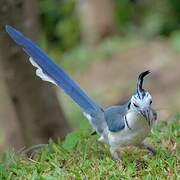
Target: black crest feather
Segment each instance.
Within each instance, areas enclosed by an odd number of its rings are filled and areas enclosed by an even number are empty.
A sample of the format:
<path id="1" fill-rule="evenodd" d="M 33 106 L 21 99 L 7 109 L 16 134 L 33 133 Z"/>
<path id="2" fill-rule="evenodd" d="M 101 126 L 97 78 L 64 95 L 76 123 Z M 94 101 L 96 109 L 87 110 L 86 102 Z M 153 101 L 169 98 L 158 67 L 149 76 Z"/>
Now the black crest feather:
<path id="1" fill-rule="evenodd" d="M 145 71 L 140 74 L 138 78 L 137 85 L 137 92 L 140 97 L 143 93 L 144 91 L 144 90 L 142 86 L 143 86 L 143 83 L 144 77 L 150 73 L 149 69 L 148 71 Z"/>

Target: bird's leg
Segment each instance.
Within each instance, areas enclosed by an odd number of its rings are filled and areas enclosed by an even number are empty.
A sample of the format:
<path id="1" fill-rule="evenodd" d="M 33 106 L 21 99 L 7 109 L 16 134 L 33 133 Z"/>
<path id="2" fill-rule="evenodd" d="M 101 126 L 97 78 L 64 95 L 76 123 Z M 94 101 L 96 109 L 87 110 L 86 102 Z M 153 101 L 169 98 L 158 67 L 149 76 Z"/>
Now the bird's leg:
<path id="1" fill-rule="evenodd" d="M 148 150 L 152 155 L 156 155 L 156 150 L 148 144 L 146 142 L 142 142 L 139 146 L 140 148 Z"/>
<path id="2" fill-rule="evenodd" d="M 108 141 L 103 137 L 105 136 L 100 136 L 98 139 L 99 142 L 106 143 Z"/>
<path id="3" fill-rule="evenodd" d="M 101 135 L 98 140 L 100 142 L 104 143 L 108 143 L 108 140 L 106 135 L 105 134 L 101 134 Z"/>
<path id="4" fill-rule="evenodd" d="M 118 146 L 111 146 L 110 149 L 111 154 L 113 159 L 116 160 L 120 160 L 120 157 L 118 153 Z"/>

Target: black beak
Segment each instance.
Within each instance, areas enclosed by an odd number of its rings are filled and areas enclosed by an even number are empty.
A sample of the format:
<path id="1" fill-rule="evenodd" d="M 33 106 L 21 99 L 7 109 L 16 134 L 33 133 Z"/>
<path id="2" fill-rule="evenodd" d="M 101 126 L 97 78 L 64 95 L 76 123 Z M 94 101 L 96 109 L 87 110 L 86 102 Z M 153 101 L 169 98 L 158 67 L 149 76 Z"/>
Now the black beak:
<path id="1" fill-rule="evenodd" d="M 145 118 L 148 122 L 149 126 L 150 124 L 150 114 L 148 113 L 150 113 L 148 109 L 147 110 L 141 111 L 140 110 L 141 113 Z"/>
<path id="2" fill-rule="evenodd" d="M 140 98 L 143 97 L 144 91 L 143 86 L 142 88 L 143 84 L 144 77 L 150 73 L 149 69 L 148 71 L 143 72 L 139 75 L 137 83 L 137 93 Z"/>

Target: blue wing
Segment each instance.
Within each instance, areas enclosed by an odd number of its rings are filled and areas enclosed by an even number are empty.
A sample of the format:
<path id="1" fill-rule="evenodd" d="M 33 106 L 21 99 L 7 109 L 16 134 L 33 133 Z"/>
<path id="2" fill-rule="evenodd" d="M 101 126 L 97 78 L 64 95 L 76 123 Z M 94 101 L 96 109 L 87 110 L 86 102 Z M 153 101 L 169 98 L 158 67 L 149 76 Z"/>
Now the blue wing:
<path id="1" fill-rule="evenodd" d="M 55 84 L 63 89 L 86 113 L 91 115 L 92 116 L 96 114 L 98 112 L 102 111 L 101 107 L 98 106 L 93 100 L 89 98 L 86 94 L 74 80 L 60 67 L 51 60 L 46 53 L 30 40 L 21 33 L 12 27 L 8 25 L 6 25 L 6 30 L 7 32 L 10 36 L 18 45 L 22 46 L 24 51 L 30 56 L 35 64 L 36 67 L 40 67 L 41 72 L 51 79 L 51 81 L 55 82 Z"/>
<path id="2" fill-rule="evenodd" d="M 123 105 L 115 106 L 108 107 L 110 108 L 105 109 L 105 117 L 109 131 L 113 132 L 117 132 L 125 128 L 125 125 L 124 118 L 127 112 L 128 108 L 127 109 L 127 104 Z"/>

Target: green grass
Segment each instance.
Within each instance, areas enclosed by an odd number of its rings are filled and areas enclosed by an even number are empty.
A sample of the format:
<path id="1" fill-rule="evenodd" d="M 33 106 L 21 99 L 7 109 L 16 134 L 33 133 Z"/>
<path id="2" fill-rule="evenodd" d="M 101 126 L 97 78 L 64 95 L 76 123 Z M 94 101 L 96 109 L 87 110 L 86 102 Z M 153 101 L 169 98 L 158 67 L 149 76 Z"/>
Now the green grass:
<path id="1" fill-rule="evenodd" d="M 97 142 L 97 136 L 90 136 L 90 131 L 86 130 L 73 132 L 66 137 L 65 141 L 56 143 L 51 141 L 32 158 L 27 158 L 20 154 L 9 151 L 1 155 L 0 172 L 0 179 L 6 179 L 4 180 L 13 179 L 49 180 L 60 179 L 132 179 L 134 178 L 139 179 L 176 179 L 180 178 L 180 115 L 178 115 L 168 122 L 159 122 L 153 129 L 148 139 L 152 145 L 157 149 L 157 156 L 150 156 L 146 151 L 131 147 L 121 150 L 122 157 L 122 161 L 113 161 L 109 153 L 108 146 Z"/>

